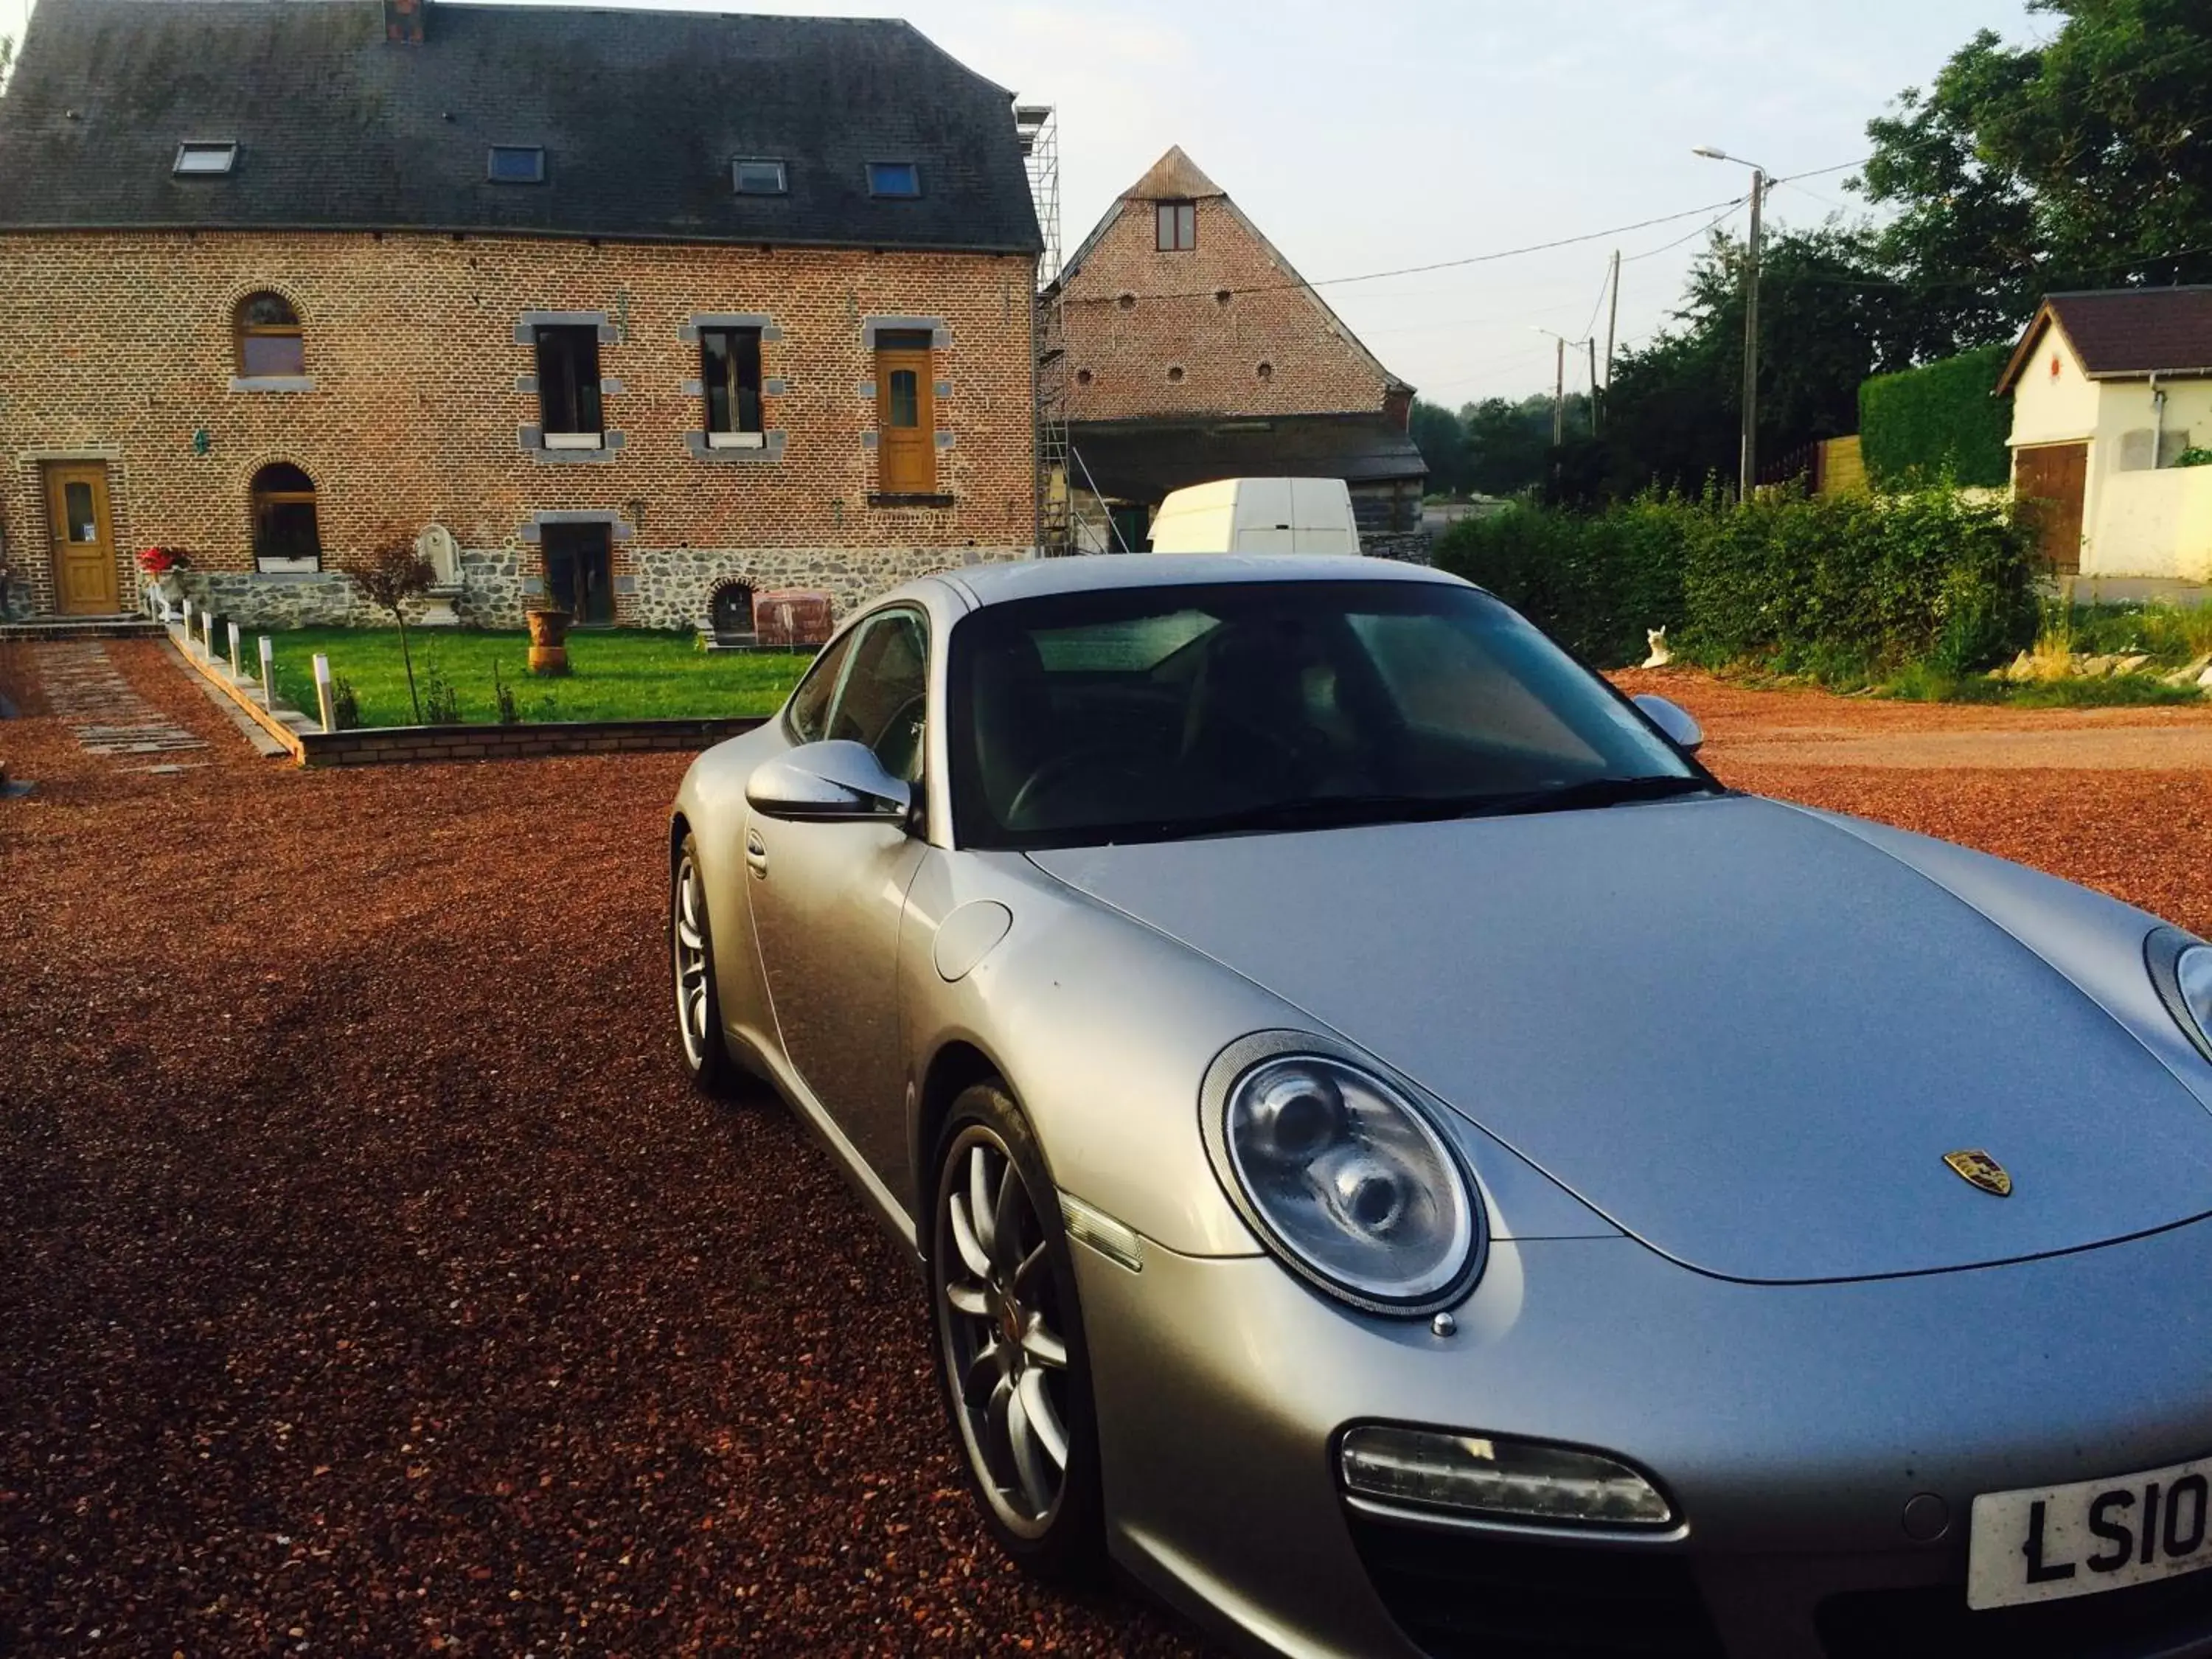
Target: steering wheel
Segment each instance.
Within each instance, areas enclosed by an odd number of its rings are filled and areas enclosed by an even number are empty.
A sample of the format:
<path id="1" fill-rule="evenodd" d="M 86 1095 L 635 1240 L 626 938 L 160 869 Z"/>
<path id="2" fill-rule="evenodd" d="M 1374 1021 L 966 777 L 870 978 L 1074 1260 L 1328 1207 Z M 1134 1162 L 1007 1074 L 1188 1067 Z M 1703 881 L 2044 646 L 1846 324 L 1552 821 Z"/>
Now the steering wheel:
<path id="1" fill-rule="evenodd" d="M 1253 746 L 1270 753 L 1279 763 L 1293 768 L 1306 766 L 1310 758 L 1307 749 L 1290 735 L 1232 711 L 1216 711 L 1209 722 L 1217 733 L 1230 734 L 1251 741 Z M 1186 747 L 1183 758 L 1189 759 L 1190 750 Z"/>
<path id="2" fill-rule="evenodd" d="M 1159 763 L 1158 757 L 1130 744 L 1106 741 L 1069 750 L 1047 759 L 1022 783 L 1006 810 L 1008 825 L 1018 828 L 1036 808 L 1038 799 L 1074 780 L 1079 774 L 1087 769 L 1092 776 L 1141 781 L 1156 775 Z"/>

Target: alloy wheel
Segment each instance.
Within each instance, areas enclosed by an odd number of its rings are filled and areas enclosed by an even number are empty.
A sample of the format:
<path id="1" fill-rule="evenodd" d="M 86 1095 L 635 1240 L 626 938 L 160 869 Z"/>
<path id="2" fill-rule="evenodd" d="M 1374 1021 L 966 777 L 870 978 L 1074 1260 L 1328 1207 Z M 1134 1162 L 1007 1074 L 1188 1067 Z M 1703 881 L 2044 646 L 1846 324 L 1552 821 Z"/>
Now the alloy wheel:
<path id="1" fill-rule="evenodd" d="M 1000 1522 L 1020 1537 L 1039 1537 L 1051 1527 L 1065 1492 L 1069 1460 L 1069 1349 L 1062 1331 L 1056 1281 L 1035 1200 L 1002 1140 L 989 1127 L 970 1124 L 954 1143 L 940 1186 L 933 1262 L 939 1330 L 963 1440 L 979 1483 Z"/>
<path id="2" fill-rule="evenodd" d="M 708 978 L 711 969 L 704 923 L 705 902 L 702 884 L 696 861 L 688 852 L 682 858 L 675 879 L 672 933 L 677 1013 L 687 1063 L 695 1073 L 703 1068 L 708 1054 L 710 1011 Z"/>

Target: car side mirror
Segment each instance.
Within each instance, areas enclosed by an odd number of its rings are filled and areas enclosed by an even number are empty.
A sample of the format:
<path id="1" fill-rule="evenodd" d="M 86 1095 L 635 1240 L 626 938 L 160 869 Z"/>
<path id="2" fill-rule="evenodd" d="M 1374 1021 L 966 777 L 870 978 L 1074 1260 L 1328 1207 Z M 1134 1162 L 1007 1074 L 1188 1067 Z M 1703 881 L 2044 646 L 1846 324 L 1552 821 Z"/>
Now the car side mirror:
<path id="1" fill-rule="evenodd" d="M 1637 695 L 1631 700 L 1679 749 L 1693 755 L 1701 748 L 1704 739 L 1701 726 L 1688 712 L 1664 696 L 1649 693 Z"/>
<path id="2" fill-rule="evenodd" d="M 912 806 L 910 785 L 890 775 L 870 748 L 851 740 L 834 740 L 803 744 L 757 767 L 747 783 L 746 798 L 750 806 L 768 817 L 796 822 L 904 821 Z"/>

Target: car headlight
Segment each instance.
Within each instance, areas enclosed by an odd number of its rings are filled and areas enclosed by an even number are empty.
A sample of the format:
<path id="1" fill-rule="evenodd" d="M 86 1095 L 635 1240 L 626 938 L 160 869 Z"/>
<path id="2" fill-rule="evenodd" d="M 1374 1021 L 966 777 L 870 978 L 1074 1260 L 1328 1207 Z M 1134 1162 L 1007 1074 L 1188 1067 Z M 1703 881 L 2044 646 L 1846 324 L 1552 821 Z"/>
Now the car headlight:
<path id="1" fill-rule="evenodd" d="M 2145 961 L 2162 1000 L 2185 1035 L 2208 1060 L 2212 1060 L 2212 947 L 2179 929 L 2166 927 L 2155 930 L 2145 939 Z"/>
<path id="2" fill-rule="evenodd" d="M 1295 1052 L 1262 1060 L 1236 1077 L 1220 1111 L 1219 1131 L 1241 1209 L 1288 1267 L 1329 1293 L 1367 1310 L 1413 1316 L 1432 1312 L 1460 1299 L 1479 1273 L 1486 1232 L 1479 1197 L 1447 1140 L 1401 1091 L 1366 1070 L 1331 1056 Z"/>

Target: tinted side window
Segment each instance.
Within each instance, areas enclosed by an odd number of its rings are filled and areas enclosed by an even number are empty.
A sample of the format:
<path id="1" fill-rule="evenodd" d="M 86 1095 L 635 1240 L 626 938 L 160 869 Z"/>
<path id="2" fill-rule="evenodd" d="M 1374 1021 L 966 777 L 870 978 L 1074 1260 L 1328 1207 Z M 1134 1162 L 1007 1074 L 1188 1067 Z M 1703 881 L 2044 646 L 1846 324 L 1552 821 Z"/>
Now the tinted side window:
<path id="1" fill-rule="evenodd" d="M 927 700 L 927 634 L 918 615 L 898 610 L 878 617 L 864 624 L 854 652 L 853 662 L 829 722 L 828 737 L 861 743 L 874 751 L 888 773 L 910 782 L 920 775 L 921 738 Z"/>
<path id="2" fill-rule="evenodd" d="M 849 631 L 822 653 L 793 695 L 787 708 L 787 718 L 793 737 L 801 744 L 822 740 L 826 733 L 830 707 L 842 667 L 856 635 Z"/>

